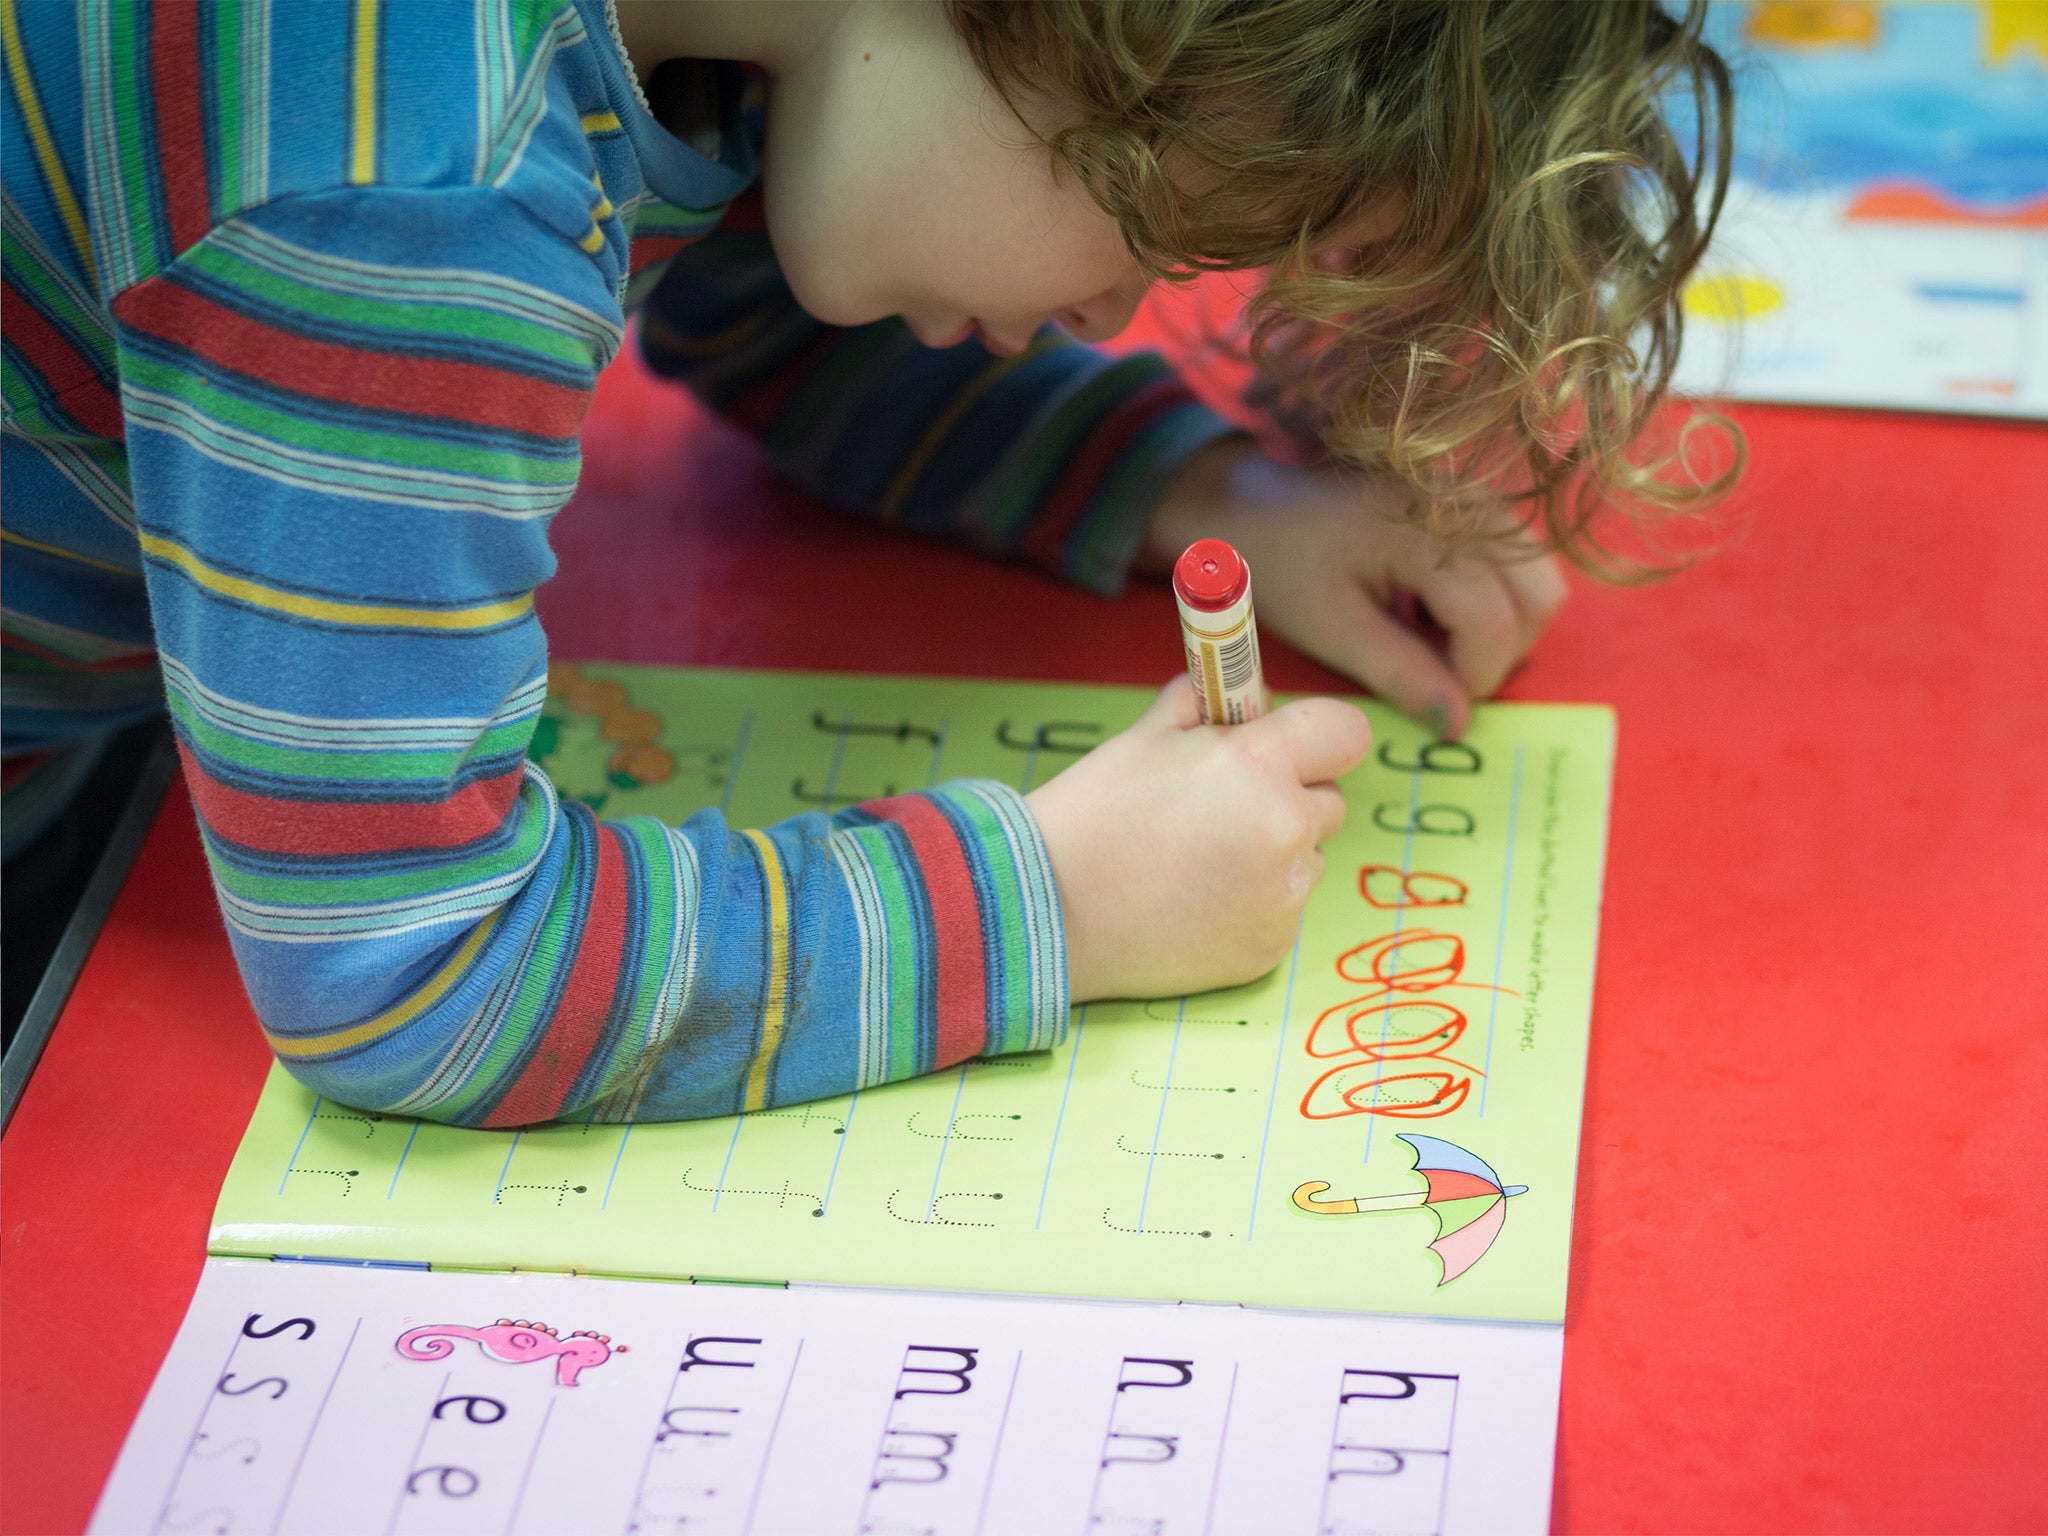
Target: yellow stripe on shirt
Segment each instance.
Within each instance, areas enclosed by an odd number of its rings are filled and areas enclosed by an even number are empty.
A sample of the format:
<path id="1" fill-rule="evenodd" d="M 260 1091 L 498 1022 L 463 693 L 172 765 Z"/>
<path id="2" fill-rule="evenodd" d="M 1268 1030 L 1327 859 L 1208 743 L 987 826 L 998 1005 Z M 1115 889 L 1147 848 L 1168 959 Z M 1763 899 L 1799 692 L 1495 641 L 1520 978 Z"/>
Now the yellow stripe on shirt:
<path id="1" fill-rule="evenodd" d="M 600 221 L 613 215 L 616 210 L 604 190 L 600 174 L 593 173 L 591 179 L 599 200 L 592 210 L 592 222 L 590 230 L 578 241 L 579 248 L 589 254 L 595 254 L 605 246 L 605 236 Z"/>
<path id="2" fill-rule="evenodd" d="M 272 587 L 218 570 L 192 552 L 166 538 L 144 532 L 138 538 L 145 554 L 175 565 L 206 590 L 268 610 L 325 622 L 370 627 L 449 631 L 483 630 L 521 617 L 532 611 L 532 594 L 466 608 L 442 610 L 381 605 L 312 597 Z"/>
<path id="3" fill-rule="evenodd" d="M 35 540 L 8 529 L 0 529 L 0 541 L 12 543 L 46 554 L 124 576 L 134 576 L 140 573 L 134 568 L 103 560 Z"/>
<path id="4" fill-rule="evenodd" d="M 366 185 L 375 181 L 377 120 L 377 44 L 379 0 L 356 0 L 352 45 L 353 92 L 349 179 L 352 185 Z"/>
<path id="5" fill-rule="evenodd" d="M 436 974 L 400 1004 L 365 1022 L 319 1036 L 283 1036 L 264 1030 L 273 1053 L 297 1059 L 334 1054 L 372 1041 L 396 1031 L 441 1001 L 460 979 L 501 918 L 502 909 L 481 921 L 449 960 Z"/>
<path id="6" fill-rule="evenodd" d="M 768 901 L 769 925 L 768 987 L 763 1009 L 760 1043 L 745 1084 L 743 1111 L 750 1112 L 765 1108 L 767 1100 L 767 1079 L 780 1044 L 786 1018 L 790 955 L 788 899 L 782 863 L 771 839 L 762 831 L 749 829 L 741 834 L 754 844 L 761 858 Z"/>
<path id="7" fill-rule="evenodd" d="M 958 390 L 927 427 L 921 439 L 907 455 L 878 504 L 877 510 L 880 521 L 895 522 L 907 497 L 940 447 L 982 395 L 1017 367 L 1062 342 L 1042 331 L 1022 350 L 983 369 Z"/>
<path id="8" fill-rule="evenodd" d="M 702 338 L 688 335 L 664 323 L 652 315 L 641 315 L 644 337 L 664 353 L 684 360 L 704 360 L 738 348 L 769 323 L 787 312 L 780 306 L 772 302 L 758 306 L 721 331 Z"/>
<path id="9" fill-rule="evenodd" d="M 23 120 L 40 165 L 80 263 L 91 285 L 97 286 L 97 270 L 88 229 L 45 120 L 20 37 L 15 0 L 0 0 L 0 43 L 4 43 L 7 68 L 14 85 Z"/>
<path id="10" fill-rule="evenodd" d="M 581 131 L 587 135 L 618 130 L 622 127 L 621 121 L 616 114 L 610 111 L 584 114 L 580 120 Z"/>

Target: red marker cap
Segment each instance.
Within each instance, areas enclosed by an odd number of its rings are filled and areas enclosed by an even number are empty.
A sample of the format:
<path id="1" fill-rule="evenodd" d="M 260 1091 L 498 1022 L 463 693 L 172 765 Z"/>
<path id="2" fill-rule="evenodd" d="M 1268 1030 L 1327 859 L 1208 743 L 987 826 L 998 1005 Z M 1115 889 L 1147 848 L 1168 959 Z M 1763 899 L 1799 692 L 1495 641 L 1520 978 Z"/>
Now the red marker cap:
<path id="1" fill-rule="evenodd" d="M 1173 585 L 1178 596 L 1190 607 L 1207 612 L 1217 612 L 1228 608 L 1245 596 L 1249 583 L 1248 565 L 1233 547 L 1221 539 L 1205 538 L 1190 545 L 1177 561 L 1173 575 Z"/>

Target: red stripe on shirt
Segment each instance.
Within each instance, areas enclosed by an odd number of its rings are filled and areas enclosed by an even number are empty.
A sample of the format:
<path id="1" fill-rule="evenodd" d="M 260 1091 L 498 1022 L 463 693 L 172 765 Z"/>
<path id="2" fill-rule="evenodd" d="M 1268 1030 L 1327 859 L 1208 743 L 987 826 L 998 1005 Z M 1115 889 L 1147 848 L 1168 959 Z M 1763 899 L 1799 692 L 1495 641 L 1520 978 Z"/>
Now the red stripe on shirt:
<path id="1" fill-rule="evenodd" d="M 415 849 L 462 847 L 498 830 L 515 802 L 524 774 L 518 769 L 464 786 L 444 799 L 426 804 L 303 801 L 265 797 L 231 786 L 209 776 L 186 747 L 180 745 L 186 780 L 199 815 L 212 833 L 234 843 L 261 851 L 314 857 L 360 855 Z"/>
<path id="2" fill-rule="evenodd" d="M 57 755 L 53 749 L 25 753 L 5 759 L 0 765 L 0 792 L 10 791 Z"/>
<path id="3" fill-rule="evenodd" d="M 198 28 L 199 6 L 182 3 L 154 6 L 150 12 L 152 89 L 156 107 L 156 132 L 162 187 L 169 216 L 173 253 L 181 253 L 205 237 L 211 225 L 211 207 L 201 106 Z"/>
<path id="4" fill-rule="evenodd" d="M 0 634 L 0 652 L 10 652 L 33 658 L 58 670 L 82 674 L 110 675 L 143 671 L 157 664 L 157 653 L 153 650 L 143 650 L 131 654 L 92 661 L 78 660 L 37 644 L 17 634 Z"/>
<path id="5" fill-rule="evenodd" d="M 763 434 L 776 423 L 796 394 L 806 386 L 845 338 L 845 332 L 826 327 L 792 359 L 732 395 L 723 412 L 737 426 L 752 435 Z"/>
<path id="6" fill-rule="evenodd" d="M 86 432 L 118 441 L 125 433 L 118 401 L 87 358 L 11 284 L 5 284 L 0 303 L 4 303 L 4 329 L 6 338 L 41 377 L 51 394 L 58 396 L 57 406 Z"/>
<path id="7" fill-rule="evenodd" d="M 765 231 L 767 227 L 764 198 L 758 183 L 743 191 L 731 201 L 719 222 L 720 231 Z"/>
<path id="8" fill-rule="evenodd" d="M 861 809 L 901 826 L 908 838 L 926 885 L 934 926 L 937 1018 L 934 1068 L 942 1068 L 978 1054 L 987 1043 L 988 1002 L 982 916 L 966 854 L 952 825 L 931 801 L 921 796 L 903 796 L 867 803 Z"/>
<path id="9" fill-rule="evenodd" d="M 396 356 L 303 337 L 266 325 L 175 284 L 156 279 L 130 290 L 114 302 L 117 315 L 126 323 L 244 375 L 288 391 L 346 404 L 514 430 L 562 440 L 577 435 L 591 390 L 554 384 L 506 370 L 473 363 Z"/>
<path id="10" fill-rule="evenodd" d="M 598 866 L 577 952 L 553 1019 L 523 1071 L 482 1124 L 491 1127 L 526 1125 L 552 1120 L 564 1111 L 569 1092 L 588 1064 L 603 1034 L 618 991 L 626 925 L 627 891 L 625 863 L 616 832 L 598 823 L 595 827 Z"/>
<path id="11" fill-rule="evenodd" d="M 1043 563 L 1056 562 L 1062 542 L 1098 488 L 1129 444 L 1151 420 L 1166 409 L 1191 401 L 1193 397 L 1178 381 L 1163 377 L 1126 399 L 1093 429 L 1042 503 L 1042 511 L 1020 543 L 1020 553 Z"/>
<path id="12" fill-rule="evenodd" d="M 648 235 L 634 237 L 629 248 L 629 271 L 636 276 L 648 267 L 670 259 L 679 251 L 695 242 L 695 236 L 663 236 Z"/>

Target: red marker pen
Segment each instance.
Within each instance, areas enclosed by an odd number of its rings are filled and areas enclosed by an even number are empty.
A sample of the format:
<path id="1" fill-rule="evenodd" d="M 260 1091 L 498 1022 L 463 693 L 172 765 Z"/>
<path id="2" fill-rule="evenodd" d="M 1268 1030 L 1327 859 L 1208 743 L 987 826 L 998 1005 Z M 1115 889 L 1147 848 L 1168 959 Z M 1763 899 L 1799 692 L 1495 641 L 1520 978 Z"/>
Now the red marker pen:
<path id="1" fill-rule="evenodd" d="M 1175 564 L 1173 579 L 1189 669 L 1205 724 L 1241 724 L 1265 713 L 1265 692 L 1251 598 L 1248 563 L 1229 543 L 1216 539 L 1202 539 L 1189 546 Z"/>

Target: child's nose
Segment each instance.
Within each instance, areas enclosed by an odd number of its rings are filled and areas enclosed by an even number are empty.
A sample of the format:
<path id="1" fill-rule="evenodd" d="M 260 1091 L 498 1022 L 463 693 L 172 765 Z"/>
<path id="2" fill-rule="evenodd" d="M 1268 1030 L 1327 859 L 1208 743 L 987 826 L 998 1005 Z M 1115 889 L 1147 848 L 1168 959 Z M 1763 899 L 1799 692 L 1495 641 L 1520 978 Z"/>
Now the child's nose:
<path id="1" fill-rule="evenodd" d="M 1088 342 L 1100 342 L 1116 336 L 1130 323 L 1149 285 L 1139 282 L 1123 282 L 1061 313 L 1061 323 L 1075 338 Z"/>

